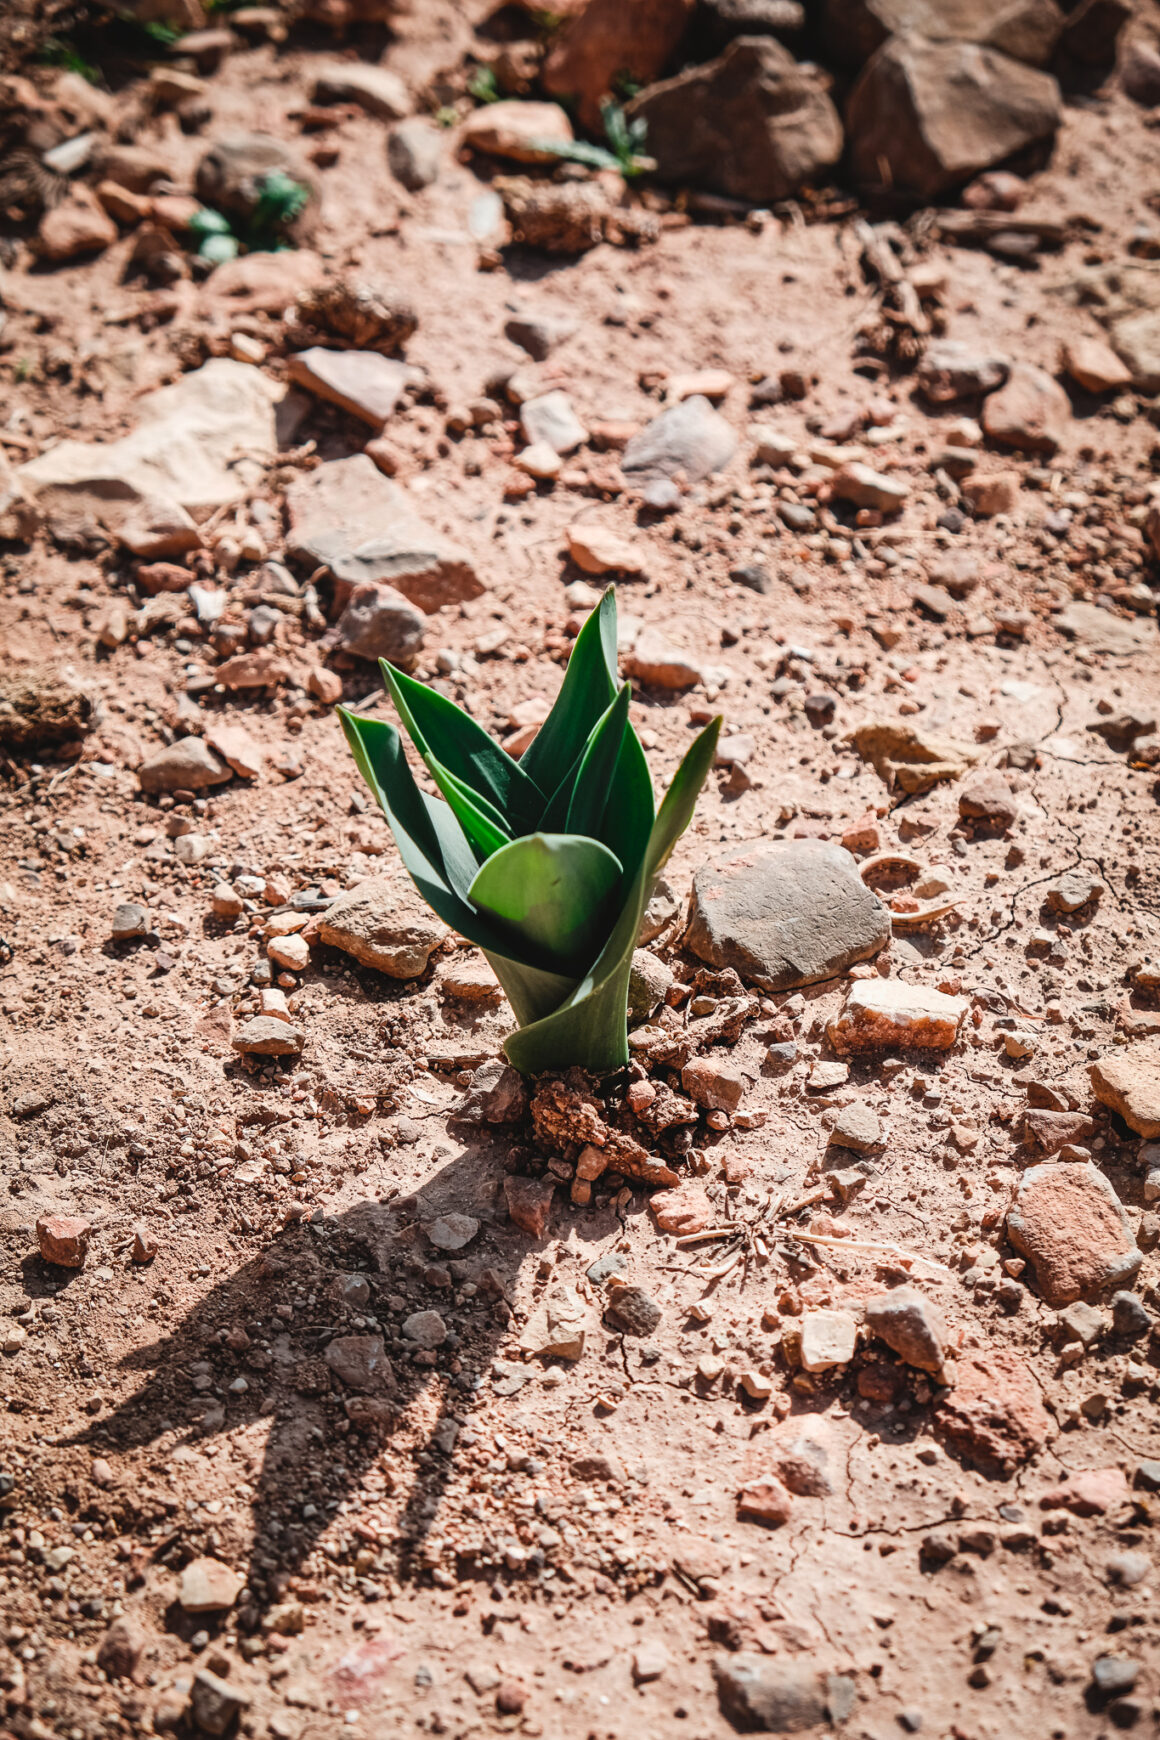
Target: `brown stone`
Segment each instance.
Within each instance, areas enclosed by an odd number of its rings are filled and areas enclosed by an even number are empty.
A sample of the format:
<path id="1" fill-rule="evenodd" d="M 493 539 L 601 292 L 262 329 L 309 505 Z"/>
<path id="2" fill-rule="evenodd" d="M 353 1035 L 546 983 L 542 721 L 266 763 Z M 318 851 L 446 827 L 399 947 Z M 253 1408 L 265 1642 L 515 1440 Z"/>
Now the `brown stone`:
<path id="1" fill-rule="evenodd" d="M 463 144 L 474 150 L 515 161 L 527 163 L 557 163 L 561 160 L 555 152 L 543 149 L 545 145 L 569 143 L 573 138 L 573 130 L 566 111 L 557 103 L 505 100 L 482 106 L 468 115 L 460 132 Z"/>
<path id="2" fill-rule="evenodd" d="M 371 877 L 342 894 L 318 919 L 318 931 L 322 941 L 347 953 L 362 964 L 397 979 L 417 978 L 426 970 L 431 953 L 447 934 L 446 929 L 407 886 L 398 884 L 386 877 Z"/>
<path id="3" fill-rule="evenodd" d="M 1091 1118 L 1081 1113 L 1035 1108 L 1029 1108 L 1024 1114 L 1024 1131 L 1045 1153 L 1053 1153 L 1066 1144 L 1086 1144 L 1094 1133 L 1095 1125 Z"/>
<path id="4" fill-rule="evenodd" d="M 1017 361 L 1012 364 L 1006 383 L 985 400 L 982 420 L 985 433 L 998 443 L 1024 451 L 1053 454 L 1066 438 L 1071 420 L 1070 403 L 1064 390 L 1046 371 L 1031 363 Z"/>
<path id="5" fill-rule="evenodd" d="M 1032 1263 L 1044 1300 L 1055 1308 L 1082 1298 L 1092 1298 L 1113 1287 L 1123 1286 L 1138 1270 L 1142 1259 L 1122 1207 L 1110 1184 L 1093 1164 L 1086 1162 L 1047 1161 L 1028 1170 L 1021 1178 L 1015 1200 L 1007 1215 L 1007 1233 L 1013 1247 Z"/>
<path id="6" fill-rule="evenodd" d="M 1005 829 L 1010 828 L 1018 818 L 1019 808 L 1016 798 L 1006 780 L 997 771 L 989 770 L 973 778 L 963 786 L 959 796 L 959 814 L 962 819 L 983 821 L 999 825 Z"/>
<path id="7" fill-rule="evenodd" d="M 510 1218 L 519 1229 L 535 1239 L 541 1239 L 546 1235 L 555 1185 L 550 1180 L 532 1178 L 509 1174 L 504 1181 L 505 1196 Z"/>
<path id="8" fill-rule="evenodd" d="M 690 1061 L 682 1070 L 682 1085 L 696 1103 L 704 1109 L 732 1112 L 738 1108 L 745 1089 L 745 1078 L 737 1068 L 711 1057 L 702 1057 Z"/>
<path id="9" fill-rule="evenodd" d="M 542 84 L 554 96 L 574 100 L 580 120 L 599 135 L 603 132 L 601 102 L 611 95 L 617 78 L 626 73 L 640 86 L 655 80 L 677 48 L 693 10 L 693 0 L 636 0 L 629 6 L 619 0 L 590 0 L 561 33 L 543 66 Z"/>
<path id="10" fill-rule="evenodd" d="M 314 347 L 287 357 L 287 375 L 292 381 L 362 420 L 379 431 L 393 414 L 407 386 L 420 377 L 418 371 L 404 363 L 375 351 L 335 350 Z"/>
<path id="11" fill-rule="evenodd" d="M 279 686 L 290 678 L 291 672 L 287 660 L 272 652 L 263 650 L 238 654 L 225 660 L 213 673 L 217 682 L 228 689 L 252 689 Z"/>
<path id="12" fill-rule="evenodd" d="M 1061 361 L 1067 373 L 1082 389 L 1095 394 L 1123 389 L 1131 383 L 1131 372 L 1103 338 L 1080 337 L 1065 342 L 1061 351 Z"/>
<path id="13" fill-rule="evenodd" d="M 110 1679 L 130 1679 L 135 1672 L 143 1654 L 146 1641 L 145 1633 L 125 1614 L 112 1621 L 97 1647 L 96 1663 Z"/>
<path id="14" fill-rule="evenodd" d="M 865 1318 L 868 1329 L 909 1365 L 936 1374 L 942 1371 L 945 1356 L 946 1330 L 939 1308 L 916 1288 L 900 1286 L 866 1301 Z"/>
<path id="15" fill-rule="evenodd" d="M 46 212 L 39 226 L 38 239 L 41 250 L 46 259 L 55 262 L 64 262 L 86 254 L 102 251 L 116 241 L 118 233 L 115 224 L 94 194 L 83 182 L 72 183 L 65 198 Z"/>
<path id="16" fill-rule="evenodd" d="M 1093 1063 L 1089 1069 L 1096 1098 L 1120 1115 L 1129 1127 L 1148 1140 L 1160 1138 L 1160 1044 L 1154 1042 L 1127 1046 Z"/>
<path id="17" fill-rule="evenodd" d="M 957 1360 L 953 1387 L 939 1399 L 934 1417 L 942 1433 L 958 1453 L 988 1473 L 1009 1473 L 1033 1456 L 1045 1445 L 1053 1424 L 1044 1407 L 1039 1385 L 1029 1366 L 1017 1354 L 1002 1348 L 966 1352 Z"/>
<path id="18" fill-rule="evenodd" d="M 83 1267 L 92 1230 L 92 1223 L 85 1218 L 60 1215 L 49 1215 L 38 1219 L 36 1226 L 40 1254 L 44 1260 L 57 1266 L 72 1269 Z"/>
<path id="19" fill-rule="evenodd" d="M 978 517 L 985 519 L 1014 513 L 1018 505 L 1021 481 L 1018 472 L 1004 471 L 997 473 L 972 472 L 961 480 L 960 488 L 964 498 Z"/>

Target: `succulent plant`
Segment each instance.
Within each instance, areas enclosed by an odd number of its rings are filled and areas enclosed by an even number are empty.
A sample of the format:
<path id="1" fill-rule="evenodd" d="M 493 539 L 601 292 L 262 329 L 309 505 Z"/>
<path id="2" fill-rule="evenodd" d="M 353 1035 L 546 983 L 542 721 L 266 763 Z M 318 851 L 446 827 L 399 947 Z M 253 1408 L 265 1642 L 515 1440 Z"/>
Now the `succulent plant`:
<path id="1" fill-rule="evenodd" d="M 689 821 L 713 760 L 721 720 L 716 719 L 691 743 L 658 810 L 642 746 L 628 718 L 630 687 L 618 679 L 615 593 L 610 587 L 576 639 L 557 701 L 521 759 L 508 755 L 468 714 L 434 690 L 380 660 L 386 687 L 440 797 L 421 791 L 406 760 L 399 731 L 388 722 L 338 709 L 355 762 L 387 819 L 405 865 L 420 895 L 448 925 L 478 945 L 490 962 L 520 1024 L 504 1045 L 509 1062 L 526 1075 L 574 1066 L 605 1074 L 628 1063 L 627 1004 L 631 959 L 654 880 Z"/>

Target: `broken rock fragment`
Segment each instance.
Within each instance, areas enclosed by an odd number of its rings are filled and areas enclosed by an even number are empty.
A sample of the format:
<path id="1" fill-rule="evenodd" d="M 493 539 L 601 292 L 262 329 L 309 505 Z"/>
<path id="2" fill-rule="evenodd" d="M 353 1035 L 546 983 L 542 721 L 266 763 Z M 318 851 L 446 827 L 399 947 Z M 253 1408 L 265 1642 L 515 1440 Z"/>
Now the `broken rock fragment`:
<path id="1" fill-rule="evenodd" d="M 728 464 L 736 449 L 736 436 L 731 426 L 703 395 L 694 395 L 663 411 L 627 442 L 620 466 L 625 476 L 635 483 L 643 483 L 658 478 L 670 478 L 681 471 L 689 483 L 696 483 Z"/>
<path id="2" fill-rule="evenodd" d="M 1125 1047 L 1092 1063 L 1090 1073 L 1096 1098 L 1121 1116 L 1131 1129 L 1150 1141 L 1160 1137 L 1160 1044 L 1153 1042 Z"/>
<path id="3" fill-rule="evenodd" d="M 468 553 L 425 523 L 404 490 L 384 476 L 366 454 L 331 461 L 294 481 L 286 492 L 290 526 L 287 549 L 297 560 L 327 567 L 337 581 L 350 583 L 372 582 L 387 583 L 427 613 L 480 596 L 484 589 Z"/>
<path id="4" fill-rule="evenodd" d="M 933 734 L 896 720 L 881 720 L 865 723 L 852 732 L 849 741 L 863 759 L 870 761 L 887 786 L 895 785 L 908 795 L 920 795 L 941 781 L 957 779 L 978 759 L 980 752 L 973 746 Z"/>
<path id="5" fill-rule="evenodd" d="M 987 1472 L 1008 1474 L 1043 1448 L 1051 1431 L 1052 1422 L 1043 1405 L 1039 1385 L 1029 1366 L 1016 1354 L 1006 1349 L 991 1348 L 964 1353 L 957 1359 L 953 1387 L 940 1398 L 936 1410 L 936 1422 L 948 1442 L 960 1454 Z"/>
<path id="6" fill-rule="evenodd" d="M 320 939 L 352 956 L 360 963 L 398 979 L 416 978 L 425 971 L 431 954 L 447 934 L 445 927 L 402 887 L 386 877 L 370 877 L 338 897 L 316 922 Z"/>
<path id="7" fill-rule="evenodd" d="M 551 1179 L 539 1179 L 510 1174 L 505 1177 L 504 1188 L 509 1215 L 513 1223 L 532 1238 L 541 1239 L 546 1235 L 555 1186 Z"/>
<path id="8" fill-rule="evenodd" d="M 287 358 L 287 376 L 298 385 L 355 416 L 379 431 L 393 414 L 409 384 L 420 378 L 419 371 L 375 351 L 331 350 L 320 347 L 312 347 Z"/>
<path id="9" fill-rule="evenodd" d="M 844 1007 L 826 1030 L 835 1052 L 847 1053 L 888 1048 L 947 1050 L 954 1046 L 967 1006 L 966 999 L 896 980 L 864 980 L 851 985 Z"/>
<path id="10" fill-rule="evenodd" d="M 804 1370 L 811 1373 L 820 1372 L 847 1363 L 853 1358 L 857 1340 L 857 1323 L 849 1312 L 824 1309 L 806 1312 L 801 1319 L 800 1333 L 801 1363 Z"/>
<path id="11" fill-rule="evenodd" d="M 574 1361 L 582 1358 L 589 1321 L 587 1307 L 572 1287 L 561 1284 L 549 1290 L 537 1308 L 531 1313 L 520 1337 L 520 1348 L 536 1357 L 556 1357 Z"/>
<path id="12" fill-rule="evenodd" d="M 936 1374 L 941 1371 L 945 1359 L 946 1331 L 941 1314 L 933 1302 L 916 1288 L 901 1286 L 867 1300 L 865 1310 L 867 1328 L 910 1366 Z"/>
<path id="13" fill-rule="evenodd" d="M 1128 1282 L 1143 1262 L 1123 1208 L 1110 1184 L 1091 1162 L 1047 1161 L 1024 1172 L 1007 1219 L 1007 1234 L 1014 1248 L 1031 1262 L 1046 1303 L 1058 1308 L 1080 1298 L 1090 1299 Z"/>
<path id="14" fill-rule="evenodd" d="M 93 1225 L 87 1218 L 62 1215 L 48 1215 L 38 1219 L 36 1225 L 37 1238 L 40 1254 L 44 1260 L 59 1267 L 79 1270 L 84 1264 Z"/>

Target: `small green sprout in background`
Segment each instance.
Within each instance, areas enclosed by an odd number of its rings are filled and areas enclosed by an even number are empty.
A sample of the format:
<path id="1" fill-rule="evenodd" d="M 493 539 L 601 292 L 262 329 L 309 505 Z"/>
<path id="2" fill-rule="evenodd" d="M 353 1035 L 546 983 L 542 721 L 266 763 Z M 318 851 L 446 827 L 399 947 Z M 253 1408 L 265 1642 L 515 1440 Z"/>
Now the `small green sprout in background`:
<path id="1" fill-rule="evenodd" d="M 437 692 L 380 660 L 385 683 L 408 734 L 441 796 L 436 799 L 419 790 L 405 757 L 399 731 L 389 723 L 337 709 L 356 764 L 387 819 L 404 863 L 419 893 L 444 922 L 479 946 L 494 969 L 520 1024 L 504 1045 L 508 1060 L 525 1075 L 577 1066 L 602 1075 L 628 1064 L 627 1005 L 631 961 L 653 882 L 688 824 L 713 761 L 721 718 L 708 725 L 689 747 L 658 810 L 642 746 L 628 718 L 629 684 L 618 681 L 615 593 L 610 587 L 577 636 L 557 701 L 521 760 L 511 758 L 471 717 Z"/>
<path id="2" fill-rule="evenodd" d="M 490 105 L 500 100 L 501 95 L 493 68 L 481 65 L 474 69 L 467 83 L 468 92 L 476 102 L 482 105 Z"/>
<path id="3" fill-rule="evenodd" d="M 656 161 L 643 153 L 647 137 L 647 122 L 642 116 L 629 123 L 620 104 L 608 98 L 602 105 L 601 110 L 607 145 L 599 145 L 584 140 L 556 141 L 536 141 L 535 149 L 591 168 L 616 170 L 627 180 L 656 169 Z"/>
<path id="4" fill-rule="evenodd" d="M 191 219 L 189 228 L 197 243 L 198 257 L 220 264 L 237 256 L 243 244 L 253 251 L 277 251 L 289 245 L 284 233 L 302 212 L 309 198 L 310 190 L 281 171 L 271 171 L 262 180 L 254 213 L 239 237 L 225 216 L 211 208 L 203 207 Z"/>

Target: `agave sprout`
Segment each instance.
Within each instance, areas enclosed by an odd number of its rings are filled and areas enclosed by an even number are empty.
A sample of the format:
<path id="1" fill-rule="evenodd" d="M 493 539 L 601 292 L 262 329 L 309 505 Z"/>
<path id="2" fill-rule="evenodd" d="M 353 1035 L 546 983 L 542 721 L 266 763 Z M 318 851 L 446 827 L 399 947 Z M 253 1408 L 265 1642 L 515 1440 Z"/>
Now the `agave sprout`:
<path id="1" fill-rule="evenodd" d="M 531 745 L 519 761 L 507 754 L 473 719 L 442 695 L 381 661 L 384 680 L 403 723 L 441 798 L 422 792 L 409 769 L 398 730 L 387 722 L 338 710 L 358 768 L 387 818 L 406 868 L 421 896 L 447 924 L 479 946 L 492 966 L 520 1025 L 504 1045 L 509 1061 L 526 1075 L 576 1065 L 601 1074 L 628 1062 L 627 1005 L 631 959 L 653 882 L 688 823 L 713 759 L 721 719 L 709 724 L 690 746 L 658 811 L 642 746 L 628 718 L 629 686 L 618 681 L 615 594 L 610 587 L 577 636 L 558 699 Z"/>

